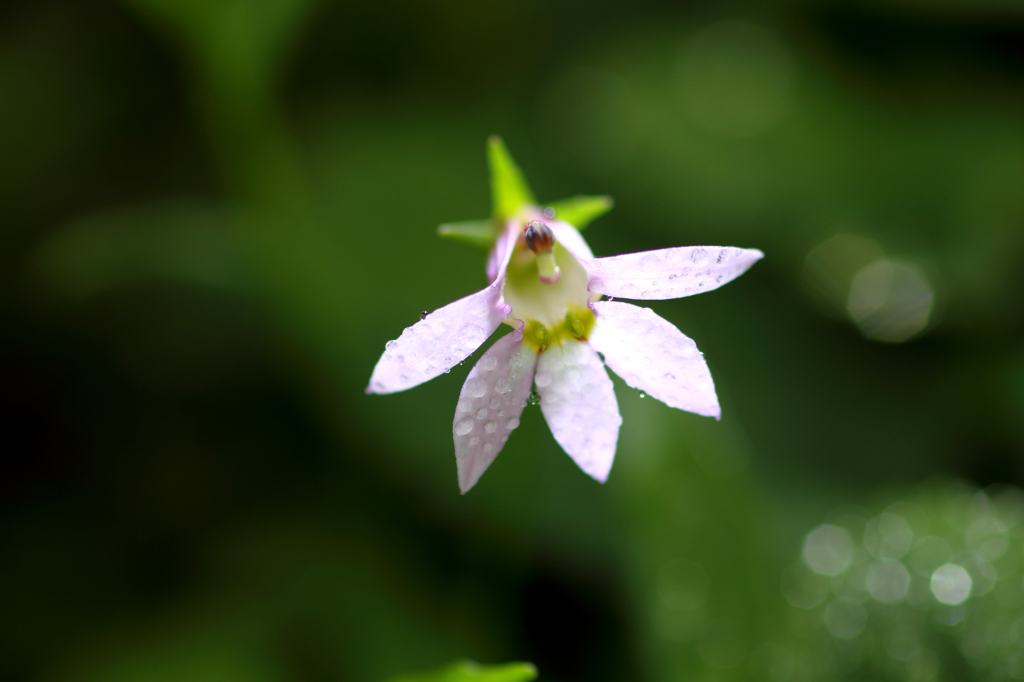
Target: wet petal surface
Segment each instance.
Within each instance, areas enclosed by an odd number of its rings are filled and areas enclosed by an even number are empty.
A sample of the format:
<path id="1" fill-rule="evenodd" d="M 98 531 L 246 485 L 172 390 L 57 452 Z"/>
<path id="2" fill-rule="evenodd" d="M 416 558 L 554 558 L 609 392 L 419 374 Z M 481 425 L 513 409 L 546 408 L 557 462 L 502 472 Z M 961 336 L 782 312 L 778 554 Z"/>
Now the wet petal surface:
<path id="1" fill-rule="evenodd" d="M 505 275 L 517 236 L 514 230 L 506 230 L 499 239 L 493 252 L 496 259 L 500 259 L 494 281 L 486 288 L 436 310 L 414 325 L 406 328 L 397 340 L 389 341 L 372 374 L 367 393 L 386 394 L 406 390 L 438 376 L 464 360 L 485 342 L 511 311 L 502 295 Z"/>
<path id="2" fill-rule="evenodd" d="M 713 246 L 692 246 L 640 252 L 592 260 L 585 264 L 590 276 L 590 291 L 610 296 L 641 300 L 655 300 L 679 298 L 714 290 L 742 274 L 764 255 L 760 250 Z"/>
<path id="3" fill-rule="evenodd" d="M 406 390 L 435 377 L 462 361 L 483 344 L 501 323 L 508 311 L 498 286 L 492 285 L 483 290 L 458 300 L 431 313 L 418 323 L 406 329 L 398 339 L 387 343 L 385 351 L 374 369 L 367 392 L 384 394 Z"/>
<path id="4" fill-rule="evenodd" d="M 620 302 L 601 301 L 591 305 L 598 319 L 590 336 L 590 342 L 596 350 L 603 354 L 607 365 L 630 386 L 641 390 L 672 407 L 702 415 L 720 418 L 720 409 L 711 375 L 706 363 L 695 343 L 670 323 L 654 313 L 651 309 Z"/>
<path id="5" fill-rule="evenodd" d="M 522 331 L 514 331 L 495 342 L 470 371 L 461 391 L 453 422 L 453 432 L 460 490 L 464 494 L 474 485 L 500 452 L 512 431 L 516 428 L 530 392 L 537 360 L 536 352 L 522 343 Z"/>
<path id="6" fill-rule="evenodd" d="M 556 440 L 584 472 L 601 482 L 606 480 L 614 458 L 619 428 L 621 420 L 611 381 L 599 357 L 589 343 L 569 340 L 551 347 L 539 359 L 535 380 L 541 399 L 542 411 Z"/>

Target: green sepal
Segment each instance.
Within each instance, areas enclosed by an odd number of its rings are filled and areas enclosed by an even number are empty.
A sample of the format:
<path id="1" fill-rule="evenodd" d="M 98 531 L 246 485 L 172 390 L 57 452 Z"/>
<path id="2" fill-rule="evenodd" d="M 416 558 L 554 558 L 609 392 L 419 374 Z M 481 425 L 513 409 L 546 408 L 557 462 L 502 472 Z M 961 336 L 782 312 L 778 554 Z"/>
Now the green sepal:
<path id="1" fill-rule="evenodd" d="M 490 170 L 494 221 L 503 224 L 511 216 L 517 213 L 525 205 L 537 203 L 521 171 L 512 158 L 500 137 L 492 135 L 488 141 L 488 161 Z"/>
<path id="2" fill-rule="evenodd" d="M 455 663 L 445 668 L 426 674 L 405 675 L 394 678 L 388 682 L 528 682 L 537 678 L 536 668 L 530 663 L 514 663 L 492 666 L 482 666 L 472 661 L 464 660 Z"/>
<path id="3" fill-rule="evenodd" d="M 612 197 L 606 195 L 588 196 L 583 194 L 572 197 L 545 205 L 546 208 L 552 208 L 555 212 L 554 217 L 568 223 L 581 230 L 594 220 L 608 212 L 615 205 Z"/>
<path id="4" fill-rule="evenodd" d="M 499 233 L 498 224 L 492 220 L 476 220 L 442 224 L 438 229 L 439 236 L 465 243 L 487 250 L 492 249 Z"/>

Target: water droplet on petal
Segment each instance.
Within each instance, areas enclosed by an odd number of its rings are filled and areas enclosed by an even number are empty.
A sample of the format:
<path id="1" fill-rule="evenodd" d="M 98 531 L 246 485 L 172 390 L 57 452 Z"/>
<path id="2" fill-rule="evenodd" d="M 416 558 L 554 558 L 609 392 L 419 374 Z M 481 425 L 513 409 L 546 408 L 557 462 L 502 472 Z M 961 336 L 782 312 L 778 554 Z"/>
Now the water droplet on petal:
<path id="1" fill-rule="evenodd" d="M 639 397 L 642 399 L 646 397 L 646 393 L 644 391 L 640 391 L 639 393 Z"/>
<path id="2" fill-rule="evenodd" d="M 428 316 L 429 312 L 425 310 L 421 312 L 420 319 L 422 320 L 426 318 Z"/>
<path id="3" fill-rule="evenodd" d="M 540 394 L 536 391 L 531 391 L 526 401 L 531 405 L 535 405 L 540 404 L 541 400 Z"/>
<path id="4" fill-rule="evenodd" d="M 487 391 L 487 383 L 481 378 L 477 377 L 466 384 L 466 391 L 473 397 L 479 398 L 484 396 Z"/>
<path id="5" fill-rule="evenodd" d="M 496 422 L 492 420 L 490 420 L 485 423 L 484 429 L 487 434 L 490 434 L 494 433 L 497 427 Z"/>
<path id="6" fill-rule="evenodd" d="M 396 340 L 392 340 L 387 342 L 385 346 L 386 350 L 392 350 L 396 345 Z"/>
<path id="7" fill-rule="evenodd" d="M 497 409 L 500 405 L 501 403 L 498 397 L 493 397 L 489 403 L 489 407 L 492 409 Z"/>
<path id="8" fill-rule="evenodd" d="M 479 437 L 474 437 L 470 439 L 469 444 L 470 447 L 474 447 L 479 444 L 480 440 Z"/>
<path id="9" fill-rule="evenodd" d="M 506 426 L 507 429 L 512 430 L 518 427 L 520 423 L 519 419 L 515 417 L 507 419 Z"/>
<path id="10" fill-rule="evenodd" d="M 487 415 L 487 410 L 486 408 L 482 408 L 477 411 L 476 415 L 477 419 L 484 419 Z"/>
<path id="11" fill-rule="evenodd" d="M 459 436 L 465 435 L 472 431 L 474 426 L 474 421 L 470 418 L 465 418 L 457 423 L 454 429 L 454 433 Z"/>
<path id="12" fill-rule="evenodd" d="M 497 361 L 494 357 L 489 355 L 484 355 L 486 356 L 482 357 L 478 364 L 482 371 L 492 371 L 497 365 Z"/>
<path id="13" fill-rule="evenodd" d="M 556 214 L 555 209 L 548 207 L 543 210 L 543 216 L 548 219 L 554 218 Z"/>

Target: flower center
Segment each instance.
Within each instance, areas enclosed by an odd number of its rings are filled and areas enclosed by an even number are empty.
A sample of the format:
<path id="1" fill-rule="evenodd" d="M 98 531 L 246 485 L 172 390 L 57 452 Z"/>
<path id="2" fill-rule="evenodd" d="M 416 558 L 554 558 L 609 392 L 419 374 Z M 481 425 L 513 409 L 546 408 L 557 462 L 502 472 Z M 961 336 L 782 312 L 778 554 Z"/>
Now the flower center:
<path id="1" fill-rule="evenodd" d="M 538 275 L 541 281 L 546 284 L 551 284 L 556 282 L 560 279 L 561 271 L 555 259 L 553 248 L 555 244 L 554 234 L 547 225 L 537 219 L 527 224 L 524 236 L 525 245 L 537 256 Z"/>
<path id="2" fill-rule="evenodd" d="M 525 322 L 524 341 L 540 352 L 564 339 L 586 340 L 595 320 L 593 313 L 587 305 L 600 297 L 588 291 L 589 277 L 580 262 L 566 249 L 556 241 L 550 228 L 541 221 L 532 221 L 526 225 L 523 238 L 516 244 L 507 269 L 503 293 L 505 301 L 513 309 L 507 321 L 518 320 Z"/>

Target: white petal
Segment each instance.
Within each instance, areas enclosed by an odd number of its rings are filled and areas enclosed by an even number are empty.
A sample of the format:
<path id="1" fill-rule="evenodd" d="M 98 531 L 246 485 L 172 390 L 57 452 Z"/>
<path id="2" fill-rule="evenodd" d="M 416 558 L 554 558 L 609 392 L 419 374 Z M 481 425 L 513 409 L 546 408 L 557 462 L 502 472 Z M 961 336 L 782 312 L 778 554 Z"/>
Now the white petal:
<path id="1" fill-rule="evenodd" d="M 494 251 L 502 259 L 495 279 L 487 288 L 458 300 L 434 311 L 412 326 L 407 328 L 397 340 L 389 341 L 372 374 L 367 393 L 385 394 L 406 390 L 438 376 L 464 360 L 485 342 L 511 311 L 502 296 L 504 278 L 517 234 L 507 229 L 499 238 Z"/>
<path id="2" fill-rule="evenodd" d="M 692 246 L 640 252 L 592 260 L 586 264 L 590 279 L 590 292 L 629 299 L 652 300 L 679 298 L 713 290 L 741 275 L 764 255 L 760 250 L 712 246 Z"/>
<path id="3" fill-rule="evenodd" d="M 512 431 L 517 427 L 531 387 L 537 362 L 537 353 L 522 343 L 522 331 L 515 331 L 498 340 L 481 357 L 469 374 L 462 389 L 453 422 L 453 432 L 460 490 L 463 494 L 470 490 L 500 452 Z"/>
<path id="4" fill-rule="evenodd" d="M 544 219 L 544 221 L 552 231 L 557 242 L 561 243 L 565 247 L 579 260 L 584 261 L 592 260 L 594 257 L 592 252 L 588 245 L 578 230 L 573 226 L 563 221 Z"/>
<path id="5" fill-rule="evenodd" d="M 720 409 L 711 375 L 704 359 L 694 342 L 670 323 L 657 315 L 652 310 L 625 303 L 604 301 L 591 304 L 598 319 L 588 339 L 595 349 L 604 355 L 606 364 L 628 384 L 673 407 L 705 416 L 720 418 Z"/>
<path id="6" fill-rule="evenodd" d="M 584 472 L 601 482 L 606 480 L 614 458 L 619 428 L 621 421 L 611 381 L 600 359 L 588 343 L 572 340 L 567 340 L 553 346 L 541 355 L 535 379 L 540 394 L 542 411 L 556 440 Z"/>

